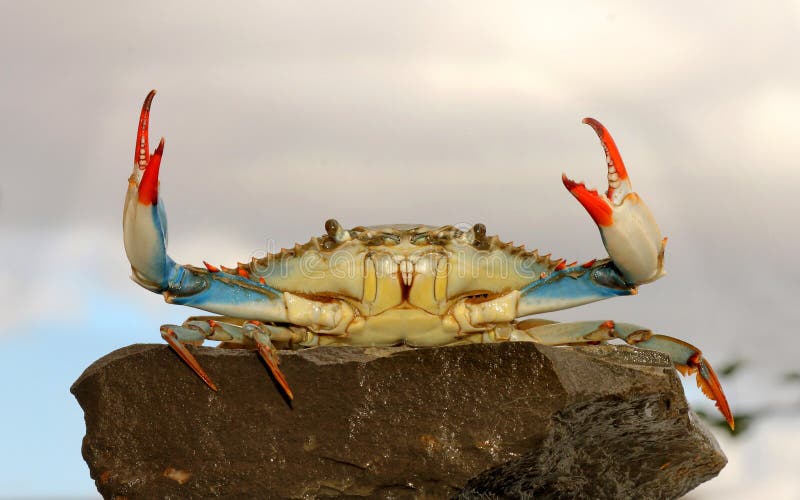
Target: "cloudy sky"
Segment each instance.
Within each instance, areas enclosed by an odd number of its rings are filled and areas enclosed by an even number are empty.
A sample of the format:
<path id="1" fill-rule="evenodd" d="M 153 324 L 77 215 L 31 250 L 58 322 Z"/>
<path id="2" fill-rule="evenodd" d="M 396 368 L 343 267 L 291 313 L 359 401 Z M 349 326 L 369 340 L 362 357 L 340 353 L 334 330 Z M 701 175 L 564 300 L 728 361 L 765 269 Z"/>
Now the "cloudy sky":
<path id="1" fill-rule="evenodd" d="M 391 2 L 227 3 L 225 8 L 205 3 L 138 2 L 129 4 L 0 1 L 0 151 L 0 256 L 5 264 L 0 270 L 0 373 L 7 386 L 2 438 L 9 446 L 0 459 L 0 492 L 11 494 L 91 496 L 95 490 L 80 456 L 83 418 L 67 388 L 91 361 L 114 349 L 136 342 L 160 342 L 159 324 L 181 321 L 193 312 L 171 305 L 131 283 L 122 245 L 121 214 L 141 101 L 151 88 L 159 89 L 153 108 L 151 135 L 167 137 L 161 181 L 170 223 L 170 253 L 179 262 L 233 264 L 265 249 L 287 246 L 322 232 L 323 220 L 333 216 L 347 226 L 400 222 L 442 224 L 485 222 L 490 233 L 577 261 L 606 255 L 594 224 L 559 182 L 562 171 L 600 187 L 605 176 L 602 149 L 581 117 L 594 116 L 611 130 L 626 162 L 635 190 L 647 201 L 667 237 L 667 277 L 640 290 L 641 294 L 551 315 L 556 319 L 613 319 L 638 323 L 696 344 L 717 364 L 745 356 L 751 363 L 747 379 L 725 385 L 734 412 L 789 393 L 771 386 L 781 372 L 797 367 L 798 215 L 800 80 L 800 2 L 774 2 L 768 9 L 746 2 L 641 3 L 554 2 Z M 777 497 L 800 488 L 794 475 L 776 465 L 755 476 L 748 457 L 777 457 L 766 448 L 770 430 L 761 428 L 758 437 L 726 443 L 732 463 L 720 478 L 693 494 L 706 499 L 723 490 L 730 499 L 765 492 Z M 784 440 L 800 443 L 795 425 L 775 425 Z M 37 480 L 39 468 L 57 471 L 52 485 Z"/>

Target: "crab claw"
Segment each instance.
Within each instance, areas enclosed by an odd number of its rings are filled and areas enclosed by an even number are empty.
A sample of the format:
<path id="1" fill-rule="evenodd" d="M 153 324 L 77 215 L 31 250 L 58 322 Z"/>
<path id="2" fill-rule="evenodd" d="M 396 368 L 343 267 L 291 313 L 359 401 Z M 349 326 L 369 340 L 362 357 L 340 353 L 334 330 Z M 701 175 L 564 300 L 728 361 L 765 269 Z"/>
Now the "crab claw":
<path id="1" fill-rule="evenodd" d="M 665 241 L 648 207 L 632 189 L 625 167 L 618 150 L 610 134 L 604 126 L 592 118 L 585 118 L 582 122 L 591 126 L 597 134 L 606 153 L 608 188 L 605 193 L 587 189 L 583 183 L 574 182 L 564 174 L 562 180 L 565 186 L 585 208 L 598 226 L 605 246 L 615 265 L 619 268 L 626 280 L 635 285 L 651 282 L 663 276 L 663 258 Z"/>
<path id="2" fill-rule="evenodd" d="M 149 152 L 149 139 L 148 132 L 150 107 L 156 92 L 152 90 L 145 99 L 140 117 L 135 148 L 133 172 L 130 177 L 123 215 L 123 226 L 125 250 L 132 267 L 134 281 L 153 291 L 161 291 L 166 288 L 170 271 L 175 268 L 175 264 L 166 253 L 167 230 L 165 212 L 158 193 L 158 174 L 164 146 L 163 137 L 153 153 Z"/>

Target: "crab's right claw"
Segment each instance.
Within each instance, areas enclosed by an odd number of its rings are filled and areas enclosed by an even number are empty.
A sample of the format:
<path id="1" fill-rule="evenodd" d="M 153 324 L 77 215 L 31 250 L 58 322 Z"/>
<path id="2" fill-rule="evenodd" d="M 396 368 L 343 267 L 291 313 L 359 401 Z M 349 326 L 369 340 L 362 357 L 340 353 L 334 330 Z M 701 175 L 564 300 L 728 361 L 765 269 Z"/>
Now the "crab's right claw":
<path id="1" fill-rule="evenodd" d="M 151 290 L 158 292 L 163 291 L 167 286 L 169 274 L 176 264 L 166 255 L 167 226 L 163 205 L 158 194 L 158 174 L 164 146 L 163 137 L 153 153 L 150 153 L 148 132 L 150 107 L 155 93 L 154 89 L 147 96 L 142 107 L 135 148 L 133 172 L 130 176 L 123 216 L 123 226 L 125 250 L 132 268 L 134 281 Z"/>
<path id="2" fill-rule="evenodd" d="M 562 181 L 567 188 L 587 210 L 598 226 L 605 246 L 615 265 L 619 268 L 626 280 L 635 285 L 654 281 L 663 275 L 663 257 L 666 238 L 662 238 L 659 228 L 647 206 L 632 189 L 624 164 L 612 137 L 604 126 L 592 118 L 586 118 L 582 121 L 591 126 L 597 134 L 606 153 L 608 188 L 604 195 L 594 190 L 588 190 L 583 183 L 576 183 L 563 174 Z"/>

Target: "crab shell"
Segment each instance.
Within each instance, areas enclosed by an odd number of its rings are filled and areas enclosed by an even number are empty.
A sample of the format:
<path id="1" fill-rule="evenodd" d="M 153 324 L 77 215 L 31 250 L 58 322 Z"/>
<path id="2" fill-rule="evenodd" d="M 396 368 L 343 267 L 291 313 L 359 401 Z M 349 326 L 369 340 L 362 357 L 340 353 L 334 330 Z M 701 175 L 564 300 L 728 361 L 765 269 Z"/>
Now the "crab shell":
<path id="1" fill-rule="evenodd" d="M 330 303 L 347 304 L 351 310 L 337 313 L 353 319 L 339 333 L 347 333 L 346 339 L 328 336 L 321 339 L 321 343 L 338 343 L 344 341 L 350 345 L 391 345 L 402 343 L 418 346 L 447 344 L 470 332 L 486 329 L 486 325 L 512 321 L 518 314 L 519 290 L 531 283 L 547 277 L 563 262 L 501 241 L 495 236 L 487 237 L 483 226 L 479 224 L 465 231 L 449 225 L 440 227 L 405 224 L 359 227 L 346 231 L 333 219 L 325 224 L 331 231 L 320 238 L 312 238 L 308 243 L 238 266 L 239 272 L 292 296 L 287 305 L 290 310 L 295 299 L 316 302 L 330 298 Z M 318 324 L 311 327 L 325 333 L 325 325 Z M 327 325 L 342 324 L 333 318 Z"/>

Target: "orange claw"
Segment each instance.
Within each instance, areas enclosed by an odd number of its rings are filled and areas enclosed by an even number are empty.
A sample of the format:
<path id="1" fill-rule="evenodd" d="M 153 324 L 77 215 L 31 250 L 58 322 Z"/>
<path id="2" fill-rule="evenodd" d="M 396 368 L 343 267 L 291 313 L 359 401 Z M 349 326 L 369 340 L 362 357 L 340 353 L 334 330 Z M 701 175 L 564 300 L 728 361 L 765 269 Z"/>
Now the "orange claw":
<path id="1" fill-rule="evenodd" d="M 163 137 L 148 162 L 139 186 L 139 202 L 145 205 L 156 205 L 158 197 L 158 178 L 161 159 L 163 154 L 164 142 Z"/>
<path id="2" fill-rule="evenodd" d="M 139 171 L 145 171 L 141 176 L 138 197 L 140 203 L 144 205 L 155 205 L 158 198 L 158 177 L 160 164 L 164 146 L 164 139 L 162 138 L 155 151 L 151 154 L 149 150 L 149 118 L 152 101 L 157 91 L 151 90 L 143 102 L 137 134 L 134 156 L 134 162 Z M 136 173 L 136 167 L 133 172 Z"/>
<path id="3" fill-rule="evenodd" d="M 593 128 L 600 140 L 606 154 L 607 167 L 616 171 L 620 181 L 625 181 L 628 177 L 626 169 L 623 161 L 614 140 L 606 128 L 598 121 L 592 118 L 586 118 L 581 121 L 589 125 Z M 607 197 L 612 200 L 614 189 L 610 184 L 607 191 Z"/>
<path id="4" fill-rule="evenodd" d="M 562 174 L 562 181 L 565 186 L 570 192 L 584 207 L 598 226 L 610 226 L 613 222 L 613 209 L 606 200 L 601 198 L 597 191 L 587 189 L 583 183 L 578 183 L 568 178 L 566 174 Z"/>
<path id="5" fill-rule="evenodd" d="M 149 117 L 151 105 L 157 90 L 151 90 L 146 97 L 141 110 L 139 126 L 137 132 L 137 136 L 134 157 L 134 163 L 138 165 L 140 170 L 143 170 L 147 165 L 150 159 L 148 137 Z"/>

